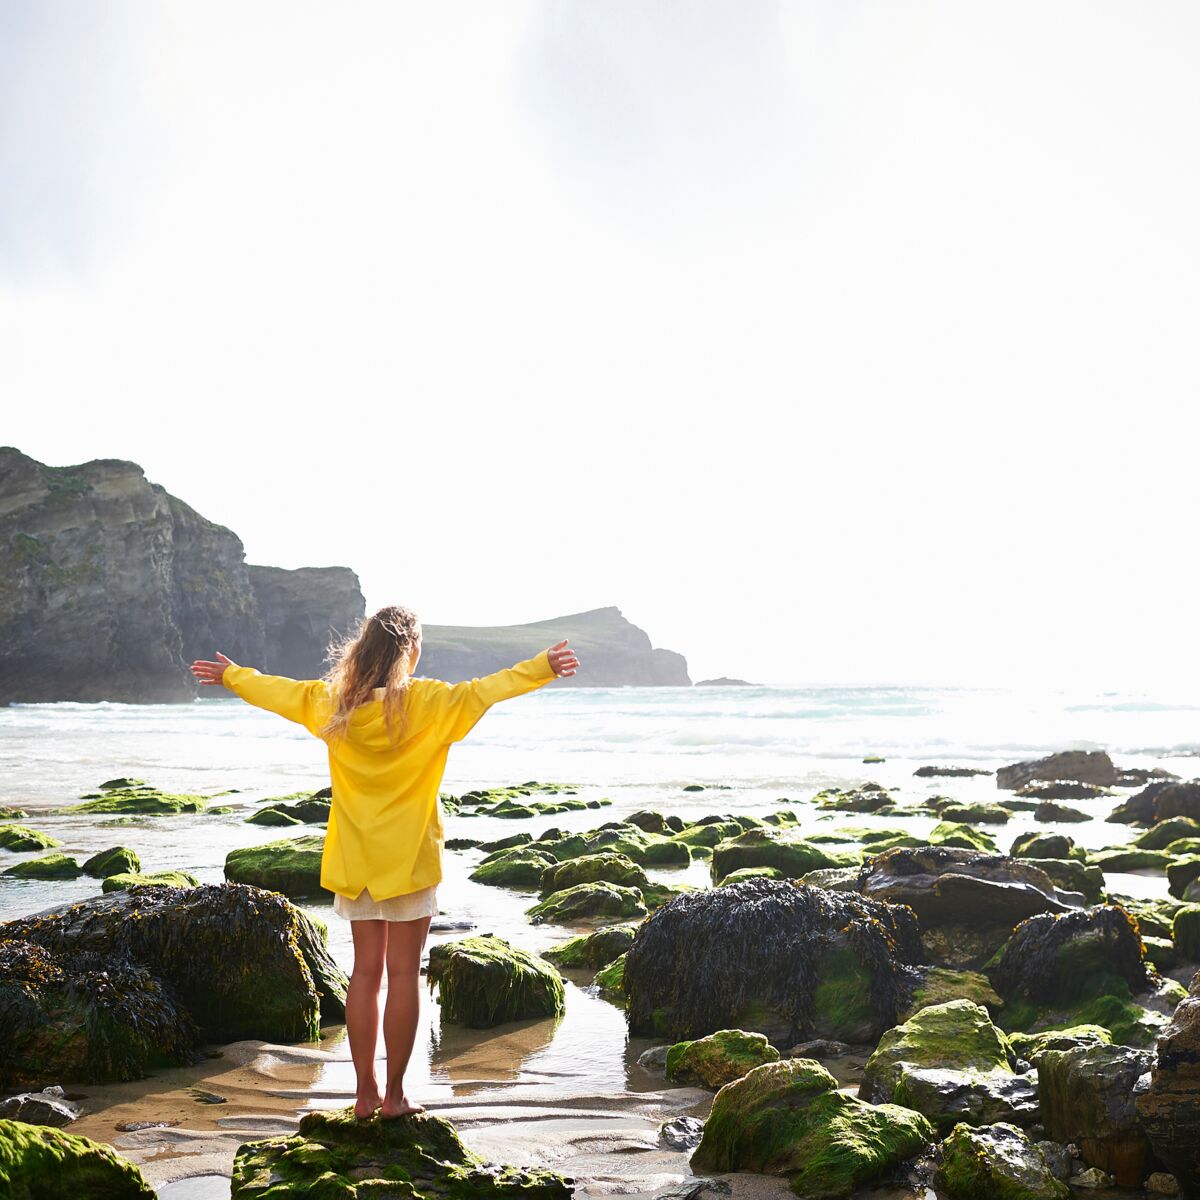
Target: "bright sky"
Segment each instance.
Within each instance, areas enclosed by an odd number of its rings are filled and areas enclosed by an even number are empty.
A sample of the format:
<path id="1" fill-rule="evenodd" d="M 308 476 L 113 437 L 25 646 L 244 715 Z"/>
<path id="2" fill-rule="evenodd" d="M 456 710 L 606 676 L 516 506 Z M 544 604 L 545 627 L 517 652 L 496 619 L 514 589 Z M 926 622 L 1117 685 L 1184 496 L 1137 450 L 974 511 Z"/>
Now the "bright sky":
<path id="1" fill-rule="evenodd" d="M 151 479 L 242 536 L 250 561 L 286 566 L 344 564 L 359 572 L 369 606 L 406 602 L 429 623 L 515 623 L 610 604 L 689 661 L 694 678 L 728 673 L 766 682 L 871 681 L 1177 688 L 1195 679 L 1197 331 L 1200 326 L 1200 7 L 1182 1 L 650 0 L 283 2 L 0 1 L 0 440 L 55 466 L 110 456 L 138 461 Z"/>

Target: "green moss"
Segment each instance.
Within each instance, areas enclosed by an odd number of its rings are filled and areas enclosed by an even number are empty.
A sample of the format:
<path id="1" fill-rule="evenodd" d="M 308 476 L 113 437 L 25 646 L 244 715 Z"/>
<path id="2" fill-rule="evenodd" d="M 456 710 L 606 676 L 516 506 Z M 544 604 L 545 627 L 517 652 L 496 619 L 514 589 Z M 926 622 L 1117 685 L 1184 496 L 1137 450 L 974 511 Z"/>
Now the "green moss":
<path id="1" fill-rule="evenodd" d="M 1071 1194 L 1068 1185 L 1055 1178 L 1040 1152 L 1017 1126 L 997 1123 L 986 1128 L 974 1129 L 964 1123 L 955 1127 L 942 1143 L 942 1161 L 934 1178 L 937 1188 L 957 1200 L 1065 1200 Z"/>
<path id="2" fill-rule="evenodd" d="M 1134 837 L 1131 844 L 1149 850 L 1162 850 L 1176 840 L 1186 838 L 1200 838 L 1200 822 L 1188 817 L 1178 816 L 1162 821 Z"/>
<path id="3" fill-rule="evenodd" d="M 540 879 L 540 889 L 543 897 L 577 884 L 599 881 L 644 889 L 650 884 L 644 869 L 622 854 L 606 852 L 586 855 L 555 864 L 545 869 Z"/>
<path id="4" fill-rule="evenodd" d="M 645 916 L 647 911 L 640 889 L 597 881 L 580 884 L 555 892 L 525 911 L 532 923 L 566 923 L 616 917 L 624 918 Z"/>
<path id="5" fill-rule="evenodd" d="M 175 794 L 144 786 L 105 789 L 104 794 L 90 798 L 85 797 L 82 803 L 60 810 L 65 813 L 165 815 L 200 812 L 206 807 L 205 797 L 192 794 Z"/>
<path id="6" fill-rule="evenodd" d="M 550 854 L 530 846 L 519 846 L 508 850 L 500 851 L 486 859 L 468 876 L 473 881 L 490 885 L 530 889 L 539 887 L 543 874 L 549 869 L 556 865 L 556 859 Z"/>
<path id="7" fill-rule="evenodd" d="M 930 845 L 963 848 L 992 853 L 998 852 L 998 847 L 991 836 L 966 824 L 952 821 L 942 821 L 931 830 L 927 840 Z"/>
<path id="8" fill-rule="evenodd" d="M 776 867 L 766 866 L 760 867 L 751 867 L 739 868 L 731 872 L 720 881 L 722 886 L 732 884 L 748 878 L 759 877 L 773 879 L 785 879 L 785 874 Z"/>
<path id="9" fill-rule="evenodd" d="M 1077 847 L 1070 836 L 1058 833 L 1033 832 L 1015 839 L 1010 849 L 1010 856 L 1037 859 L 1066 859 L 1070 857 L 1082 857 L 1084 851 Z"/>
<path id="10" fill-rule="evenodd" d="M 543 951 L 543 957 L 561 967 L 599 969 L 624 954 L 633 940 L 635 927 L 631 925 L 614 925 L 569 938 L 555 946 Z"/>
<path id="11" fill-rule="evenodd" d="M 835 1079 L 816 1062 L 805 1059 L 793 1059 L 761 1065 L 717 1092 L 700 1142 L 690 1160 L 693 1171 L 754 1171 L 788 1176 L 795 1194 L 814 1200 L 835 1200 L 876 1179 L 889 1167 L 914 1155 L 933 1138 L 933 1127 L 918 1113 L 893 1105 L 874 1106 L 837 1092 Z"/>
<path id="12" fill-rule="evenodd" d="M 1006 824 L 1011 817 L 1011 813 L 999 804 L 987 802 L 963 803 L 956 802 L 942 807 L 939 814 L 946 822 L 970 824 Z"/>
<path id="13" fill-rule="evenodd" d="M 1200 855 L 1190 855 L 1174 860 L 1166 869 L 1170 894 L 1176 897 L 1183 897 L 1188 885 L 1194 880 L 1200 877 Z"/>
<path id="14" fill-rule="evenodd" d="M 821 1036 L 842 1040 L 858 1041 L 877 1024 L 872 999 L 872 973 L 863 965 L 850 947 L 842 946 L 829 952 L 822 958 L 818 970 L 818 981 L 813 991 L 814 1026 Z"/>
<path id="15" fill-rule="evenodd" d="M 128 873 L 137 873 L 142 869 L 139 857 L 134 850 L 121 846 L 115 846 L 100 852 L 85 861 L 82 868 L 84 872 L 95 877 L 102 878 L 113 875 Z"/>
<path id="16" fill-rule="evenodd" d="M 553 1172 L 485 1163 L 465 1148 L 451 1123 L 426 1111 L 395 1119 L 356 1120 L 352 1110 L 309 1113 L 301 1119 L 297 1135 L 248 1143 L 239 1148 L 233 1165 L 231 1200 L 286 1200 L 290 1197 L 306 1197 L 310 1200 L 529 1200 L 570 1200 L 571 1183 Z"/>
<path id="17" fill-rule="evenodd" d="M 27 811 L 16 807 L 8 806 L 0 806 L 0 821 L 17 821 L 25 819 L 29 815 Z"/>
<path id="18" fill-rule="evenodd" d="M 829 851 L 801 839 L 783 839 L 766 829 L 752 829 L 733 838 L 724 840 L 714 847 L 711 868 L 713 883 L 720 883 L 728 873 L 743 867 L 773 866 L 787 878 L 798 879 L 810 871 L 822 868 L 855 865 L 860 861 L 861 855 L 853 851 L 839 852 Z"/>
<path id="19" fill-rule="evenodd" d="M 13 1200 L 48 1200 L 59 1197 L 76 1197 L 80 1200 L 154 1200 L 156 1193 L 135 1165 L 119 1157 L 111 1147 L 56 1129 L 0 1119 L 0 1195 Z"/>
<path id="20" fill-rule="evenodd" d="M 276 807 L 268 807 L 256 811 L 245 819 L 247 823 L 266 826 L 278 826 L 283 827 L 303 824 L 299 819 Z"/>
<path id="21" fill-rule="evenodd" d="M 52 848 L 62 845 L 60 840 L 52 836 L 21 825 L 9 824 L 0 826 L 0 847 L 14 852 L 25 852 Z"/>
<path id="22" fill-rule="evenodd" d="M 690 847 L 703 846 L 711 848 L 727 838 L 736 837 L 744 831 L 738 821 L 730 820 L 691 824 L 673 835 L 674 840 Z"/>
<path id="23" fill-rule="evenodd" d="M 189 873 L 180 871 L 163 871 L 152 873 L 131 872 L 115 874 L 107 877 L 102 881 L 101 890 L 105 893 L 126 890 L 135 886 L 196 887 L 199 883 L 198 879 Z"/>
<path id="24" fill-rule="evenodd" d="M 60 853 L 53 853 L 39 858 L 25 861 L 11 866 L 4 870 L 3 874 L 19 878 L 48 880 L 57 879 L 73 879 L 82 874 L 82 869 L 74 858 Z"/>
<path id="25" fill-rule="evenodd" d="M 565 991 L 561 977 L 553 966 L 541 958 L 490 934 L 435 945 L 430 949 L 428 975 L 430 985 L 437 985 L 443 1020 L 475 1028 L 486 1028 L 507 1022 L 533 1017 L 557 1016 L 565 1010 Z"/>
<path id="26" fill-rule="evenodd" d="M 1088 853 L 1087 863 L 1107 872 L 1128 872 L 1147 869 L 1164 869 L 1172 860 L 1172 856 L 1162 851 L 1142 848 L 1117 847 Z"/>
<path id="27" fill-rule="evenodd" d="M 1014 1033 L 1007 1035 L 1014 1052 L 1024 1059 L 1035 1064 L 1039 1056 L 1047 1050 L 1063 1050 L 1082 1045 L 1112 1044 L 1112 1035 L 1108 1029 L 1097 1025 L 1078 1025 L 1056 1030 L 1045 1030 L 1035 1033 Z"/>
<path id="28" fill-rule="evenodd" d="M 603 997 L 623 1005 L 624 1001 L 624 969 L 626 957 L 624 953 L 610 963 L 598 970 L 593 981 Z"/>
<path id="29" fill-rule="evenodd" d="M 984 973 L 935 967 L 921 968 L 922 976 L 900 1018 L 906 1019 L 927 1007 L 946 1003 L 953 1000 L 968 1000 L 987 1009 L 994 1014 L 1004 1006 L 1004 1000 L 995 992 Z"/>
<path id="30" fill-rule="evenodd" d="M 666 1056 L 666 1077 L 669 1081 L 718 1089 L 766 1062 L 779 1061 L 779 1051 L 770 1044 L 763 1034 L 738 1030 L 719 1030 L 700 1039 L 678 1042 L 669 1047 Z"/>
<path id="31" fill-rule="evenodd" d="M 1097 866 L 1072 859 L 1043 859 L 1030 857 L 1027 862 L 1045 872 L 1058 888 L 1081 893 L 1088 904 L 1095 904 L 1103 900 L 1105 882 L 1103 870 Z"/>
<path id="32" fill-rule="evenodd" d="M 319 834 L 277 841 L 258 846 L 233 850 L 226 856 L 225 877 L 232 882 L 249 884 L 296 898 L 318 897 L 325 894 L 320 884 L 321 862 L 325 839 Z"/>
<path id="33" fill-rule="evenodd" d="M 1200 904 L 1188 904 L 1179 909 L 1174 916 L 1172 931 L 1173 945 L 1181 957 L 1190 962 L 1200 961 Z"/>

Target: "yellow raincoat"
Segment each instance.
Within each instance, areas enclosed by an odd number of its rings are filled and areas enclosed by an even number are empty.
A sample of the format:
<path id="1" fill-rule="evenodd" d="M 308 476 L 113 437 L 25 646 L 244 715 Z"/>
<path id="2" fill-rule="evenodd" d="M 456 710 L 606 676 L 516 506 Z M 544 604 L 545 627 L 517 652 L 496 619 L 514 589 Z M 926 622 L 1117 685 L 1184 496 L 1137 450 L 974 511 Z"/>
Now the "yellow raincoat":
<path id="1" fill-rule="evenodd" d="M 444 835 L 438 796 L 450 745 L 464 737 L 493 703 L 534 690 L 556 677 L 545 650 L 536 657 L 490 675 L 455 684 L 414 676 L 405 703 L 405 722 L 402 740 L 394 747 L 389 743 L 383 715 L 382 689 L 376 689 L 377 698 L 354 709 L 344 739 L 327 741 L 333 800 L 322 859 L 321 887 L 355 899 L 365 887 L 376 901 L 416 891 L 440 882 Z M 316 737 L 333 711 L 329 685 L 323 680 L 298 680 L 265 674 L 246 666 L 229 666 L 223 673 L 223 685 L 250 703 L 302 725 Z"/>

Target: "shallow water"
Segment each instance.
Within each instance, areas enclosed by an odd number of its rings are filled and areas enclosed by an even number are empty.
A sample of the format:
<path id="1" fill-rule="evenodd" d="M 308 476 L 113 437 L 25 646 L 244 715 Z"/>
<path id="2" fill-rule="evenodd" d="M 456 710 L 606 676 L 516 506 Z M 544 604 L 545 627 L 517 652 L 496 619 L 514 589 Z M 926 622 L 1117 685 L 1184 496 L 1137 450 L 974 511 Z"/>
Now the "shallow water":
<path id="1" fill-rule="evenodd" d="M 926 762 L 991 767 L 1065 748 L 1107 748 L 1121 766 L 1164 767 L 1188 778 L 1195 772 L 1197 707 L 1126 696 L 1091 697 L 925 689 L 704 689 L 548 689 L 499 706 L 451 754 L 443 790 L 451 793 L 537 778 L 575 783 L 582 798 L 608 797 L 611 806 L 525 820 L 447 815 L 446 837 L 499 838 L 525 829 L 536 836 L 550 826 L 580 831 L 647 807 L 689 818 L 724 812 L 766 815 L 787 803 L 810 831 L 845 825 L 902 825 L 923 834 L 935 820 L 817 812 L 809 800 L 819 788 L 873 781 L 898 789 L 899 802 L 947 793 L 965 801 L 997 799 L 993 778 L 917 780 L 912 771 Z M 18 705 L 0 709 L 0 803 L 29 809 L 31 823 L 63 840 L 63 852 L 82 858 L 115 843 L 135 847 L 146 870 L 186 869 L 206 882 L 220 882 L 229 849 L 321 830 L 316 825 L 272 830 L 244 823 L 261 798 L 328 784 L 324 746 L 300 728 L 234 700 L 207 700 L 185 705 Z M 620 1010 L 596 996 L 584 975 L 569 982 L 565 1016 L 478 1032 L 440 1025 L 436 1005 L 426 996 L 408 1081 L 417 1100 L 440 1108 L 464 1099 L 484 1105 L 647 1092 L 663 1083 L 635 1065 L 648 1040 L 628 1039 Z M 529 924 L 523 912 L 537 896 L 472 883 L 467 876 L 483 853 L 447 851 L 439 894 L 441 916 L 538 951 L 578 930 Z M 49 812 L 119 774 L 137 776 L 166 789 L 210 795 L 236 789 L 218 802 L 236 806 L 233 814 L 149 817 L 121 824 Z M 353 1075 L 342 1030 L 330 1029 L 320 1044 L 325 1053 L 293 1088 L 280 1081 L 274 1095 L 295 1109 L 341 1103 L 353 1092 Z M 0 920 L 99 893 L 99 880 L 30 882 L 0 877 Z M 1070 802 L 1095 816 L 1089 822 L 1058 827 L 1089 848 L 1124 843 L 1133 831 L 1104 821 L 1115 798 Z M 348 969 L 351 961 L 349 928 L 326 903 L 304 906 L 329 924 L 331 953 Z M 1167 892 L 1162 874 L 1109 875 L 1110 890 L 1151 897 Z M 1025 831 L 1055 829 L 1018 813 L 1006 826 L 986 826 L 1003 850 Z M 650 869 L 652 877 L 706 885 L 708 865 L 695 861 L 688 869 Z M 464 935 L 457 929 L 431 933 L 430 942 Z M 886 756 L 883 764 L 863 765 L 866 753 Z M 706 785 L 700 793 L 682 790 L 689 782 Z M 31 856 L 2 853 L 6 864 Z"/>

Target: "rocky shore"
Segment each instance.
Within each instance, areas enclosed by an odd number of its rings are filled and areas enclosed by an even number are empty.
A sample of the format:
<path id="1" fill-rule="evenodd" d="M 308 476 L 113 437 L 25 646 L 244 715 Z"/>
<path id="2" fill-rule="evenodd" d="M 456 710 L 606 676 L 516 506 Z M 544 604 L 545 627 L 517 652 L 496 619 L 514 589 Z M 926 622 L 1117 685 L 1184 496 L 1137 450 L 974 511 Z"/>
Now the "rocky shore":
<path id="1" fill-rule="evenodd" d="M 467 928 L 430 946 L 428 975 L 442 1036 L 465 1048 L 555 1025 L 583 988 L 624 1018 L 637 1088 L 591 1100 L 528 1087 L 489 1112 L 455 1096 L 399 1122 L 357 1122 L 335 1102 L 302 1114 L 303 1103 L 321 1104 L 327 1033 L 342 1019 L 345 979 L 329 953 L 325 930 L 295 905 L 311 893 L 326 798 L 312 793 L 263 801 L 244 821 L 300 827 L 228 854 L 225 884 L 146 882 L 137 846 L 113 845 L 78 863 L 32 817 L 14 812 L 0 830 L 0 855 L 119 882 L 105 893 L 0 925 L 0 1088 L 16 1094 L 0 1108 L 0 1182 L 54 1178 L 61 1194 L 151 1196 L 143 1171 L 104 1144 L 110 1118 L 160 1079 L 164 1097 L 183 1089 L 244 1098 L 201 1134 L 168 1124 L 144 1135 L 149 1154 L 121 1147 L 142 1165 L 187 1137 L 208 1138 L 212 1178 L 235 1197 L 657 1194 L 679 1200 L 707 1193 L 837 1198 L 885 1189 L 892 1196 L 988 1200 L 1059 1200 L 1083 1192 L 1200 1197 L 1200 782 L 1120 768 L 1104 754 L 1072 752 L 998 770 L 994 800 L 929 795 L 917 804 L 870 782 L 779 804 L 763 816 L 714 811 L 693 819 L 648 808 L 579 828 L 522 829 L 535 818 L 602 817 L 604 804 L 562 784 L 530 783 L 442 798 L 448 814 L 511 818 L 515 833 L 454 840 L 476 885 L 522 898 L 528 931 L 561 930 L 551 946 Z M 67 807 L 111 819 L 194 820 L 225 806 L 122 778 Z M 1112 845 L 1088 850 L 1074 843 L 1071 819 L 1049 803 L 1113 823 Z M 1131 895 L 1112 883 L 1132 870 L 1163 880 L 1162 895 Z M 1005 824 L 1031 813 L 1046 829 L 1003 838 Z M 92 1091 L 92 1110 L 72 1123 L 72 1088 Z M 935 764 L 922 777 L 955 780 L 953 764 Z"/>

